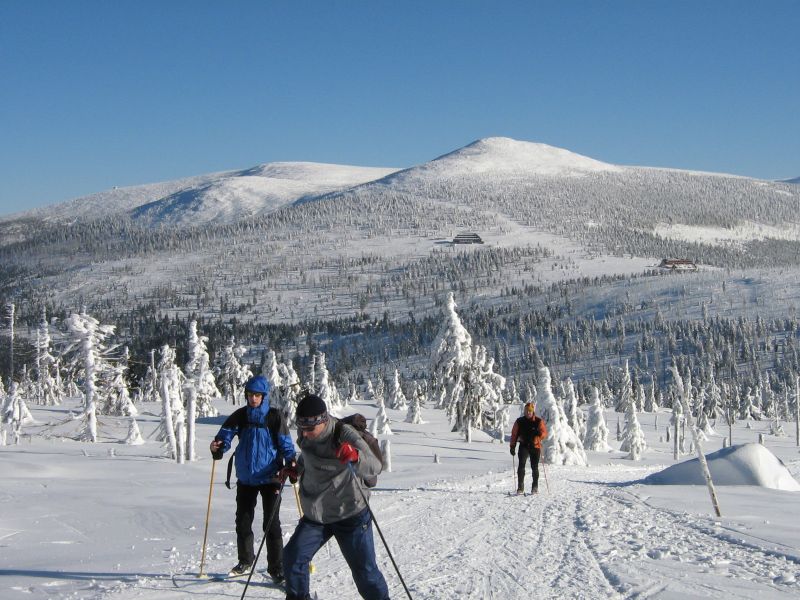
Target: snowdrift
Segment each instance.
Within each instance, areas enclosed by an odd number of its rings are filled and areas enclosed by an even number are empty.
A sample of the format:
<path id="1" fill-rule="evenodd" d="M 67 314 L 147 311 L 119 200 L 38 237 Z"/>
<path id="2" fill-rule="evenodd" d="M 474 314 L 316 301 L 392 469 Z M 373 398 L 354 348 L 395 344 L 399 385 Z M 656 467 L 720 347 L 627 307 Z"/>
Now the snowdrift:
<path id="1" fill-rule="evenodd" d="M 800 491 L 800 484 L 792 476 L 783 464 L 769 449 L 758 443 L 750 443 L 724 448 L 706 456 L 714 485 L 750 485 L 788 491 Z M 696 458 L 669 467 L 644 479 L 644 483 L 659 485 L 706 485 L 698 459 Z"/>

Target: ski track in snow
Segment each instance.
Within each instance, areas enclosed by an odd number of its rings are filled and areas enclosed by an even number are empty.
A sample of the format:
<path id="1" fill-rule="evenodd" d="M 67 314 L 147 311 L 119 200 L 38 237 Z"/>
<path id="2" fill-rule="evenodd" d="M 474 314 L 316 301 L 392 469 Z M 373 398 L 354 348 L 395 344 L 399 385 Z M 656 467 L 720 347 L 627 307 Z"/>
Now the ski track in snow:
<path id="1" fill-rule="evenodd" d="M 540 494 L 533 496 L 508 496 L 515 483 L 509 474 L 490 474 L 403 490 L 380 490 L 373 493 L 371 504 L 412 595 L 416 600 L 541 598 L 616 599 L 675 598 L 775 598 L 800 596 L 800 561 L 798 557 L 765 548 L 743 538 L 713 518 L 656 508 L 637 497 L 624 482 L 638 479 L 645 469 L 611 471 L 600 481 L 586 481 L 587 473 L 580 469 L 547 467 L 549 483 L 540 477 Z M 166 574 L 163 578 L 144 577 L 106 586 L 100 583 L 87 598 L 119 599 L 240 598 L 245 580 L 194 582 L 192 574 L 177 578 L 179 589 Z M 312 578 L 312 590 L 323 600 L 355 600 L 359 599 L 346 564 L 333 540 L 314 559 L 316 571 Z M 375 538 L 378 559 L 394 599 L 407 597 L 376 531 Z M 284 592 L 256 575 L 246 596 L 257 598 L 284 598 Z M 288 497 L 281 508 L 285 535 L 291 534 L 296 516 Z M 220 557 L 206 570 L 213 573 L 236 557 L 234 548 L 221 545 L 230 556 Z M 184 570 L 196 574 L 198 557 L 191 556 Z"/>

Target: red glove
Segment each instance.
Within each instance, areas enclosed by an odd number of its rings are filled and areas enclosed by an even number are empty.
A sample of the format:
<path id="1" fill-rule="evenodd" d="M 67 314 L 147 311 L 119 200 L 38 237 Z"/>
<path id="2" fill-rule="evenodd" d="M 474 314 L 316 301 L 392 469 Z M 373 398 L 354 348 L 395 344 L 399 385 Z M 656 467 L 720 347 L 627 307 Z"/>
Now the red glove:
<path id="1" fill-rule="evenodd" d="M 359 457 L 358 450 L 349 443 L 346 442 L 341 445 L 337 451 L 336 456 L 342 463 L 357 462 Z"/>
<path id="2" fill-rule="evenodd" d="M 288 478 L 291 484 L 297 483 L 299 476 L 297 468 L 296 462 L 292 461 L 290 464 L 284 467 L 279 471 L 278 475 L 281 480 Z"/>

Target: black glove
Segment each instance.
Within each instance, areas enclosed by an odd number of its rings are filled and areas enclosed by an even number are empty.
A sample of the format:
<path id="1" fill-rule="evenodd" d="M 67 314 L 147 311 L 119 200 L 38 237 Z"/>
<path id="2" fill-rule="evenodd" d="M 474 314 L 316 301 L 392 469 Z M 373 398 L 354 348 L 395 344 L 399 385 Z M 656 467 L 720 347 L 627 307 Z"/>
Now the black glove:
<path id="1" fill-rule="evenodd" d="M 221 441 L 214 439 L 210 446 L 212 457 L 215 460 L 221 460 L 223 457 L 223 451 L 221 447 Z M 217 446 L 217 450 L 213 449 Z"/>
<path id="2" fill-rule="evenodd" d="M 516 450 L 514 445 L 513 445 L 511 446 L 510 447 L 510 453 L 513 457 L 515 454 Z"/>
<path id="3" fill-rule="evenodd" d="M 278 475 L 280 479 L 284 480 L 288 478 L 291 484 L 297 483 L 299 475 L 297 469 L 297 465 L 295 461 L 292 461 L 290 464 L 284 467 L 280 470 Z"/>

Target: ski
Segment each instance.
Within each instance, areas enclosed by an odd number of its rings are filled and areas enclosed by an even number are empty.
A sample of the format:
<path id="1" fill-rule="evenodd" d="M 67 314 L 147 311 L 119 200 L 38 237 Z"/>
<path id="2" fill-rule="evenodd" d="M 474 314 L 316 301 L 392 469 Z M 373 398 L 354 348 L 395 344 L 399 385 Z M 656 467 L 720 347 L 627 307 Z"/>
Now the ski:
<path id="1" fill-rule="evenodd" d="M 212 583 L 220 583 L 241 580 L 245 580 L 249 572 L 241 574 L 219 573 L 208 574 L 204 577 L 188 574 L 173 574 L 171 578 L 173 585 L 177 588 L 184 588 L 193 585 Z M 263 578 L 256 583 L 261 586 L 266 586 L 284 589 L 284 581 L 277 581 L 269 575 L 265 573 L 256 573 Z M 251 585 L 257 582 L 251 581 Z"/>

